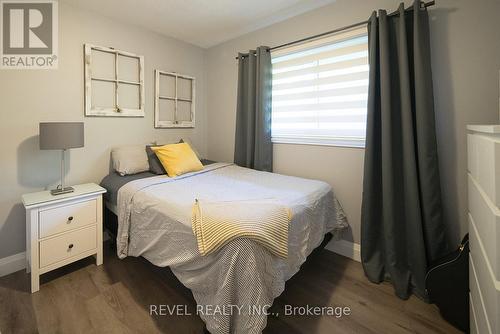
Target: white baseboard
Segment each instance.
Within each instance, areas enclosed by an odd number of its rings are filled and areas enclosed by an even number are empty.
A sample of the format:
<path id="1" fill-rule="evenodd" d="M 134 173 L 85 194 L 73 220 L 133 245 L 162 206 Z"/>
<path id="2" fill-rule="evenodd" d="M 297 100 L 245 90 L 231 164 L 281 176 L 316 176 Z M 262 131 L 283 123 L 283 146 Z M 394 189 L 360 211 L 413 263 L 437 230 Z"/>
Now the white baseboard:
<path id="1" fill-rule="evenodd" d="M 333 240 L 328 243 L 325 248 L 326 249 L 333 252 L 352 259 L 358 262 L 362 261 L 361 260 L 360 255 L 360 245 L 356 243 L 350 242 L 342 239 L 340 240 Z M 0 259 L 0 277 L 8 275 L 15 272 L 26 268 L 26 257 L 25 252 L 12 255 L 11 256 Z"/>
<path id="2" fill-rule="evenodd" d="M 8 275 L 15 272 L 26 268 L 26 256 L 25 252 L 20 253 L 16 254 L 0 259 L 0 277 Z"/>
<path id="3" fill-rule="evenodd" d="M 360 244 L 355 243 L 341 239 L 342 240 L 337 240 L 333 239 L 327 244 L 325 248 L 330 251 L 352 259 L 358 262 L 361 262 L 360 249 Z"/>

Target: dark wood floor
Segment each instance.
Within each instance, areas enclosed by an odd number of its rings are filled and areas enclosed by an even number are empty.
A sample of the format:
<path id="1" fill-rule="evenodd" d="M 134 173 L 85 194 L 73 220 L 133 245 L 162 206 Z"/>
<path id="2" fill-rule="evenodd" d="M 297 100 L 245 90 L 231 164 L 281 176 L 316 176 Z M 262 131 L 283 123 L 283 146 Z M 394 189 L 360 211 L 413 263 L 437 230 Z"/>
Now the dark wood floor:
<path id="1" fill-rule="evenodd" d="M 168 268 L 158 268 L 141 258 L 118 259 L 110 247 L 105 247 L 104 265 L 96 267 L 92 258 L 82 260 L 74 264 L 45 275 L 41 279 L 41 290 L 33 295 L 29 293 L 29 276 L 23 271 L 0 278 L 0 330 L 2 334 L 15 333 L 203 333 L 204 324 L 198 316 L 149 316 L 149 304 L 186 305 L 191 313 L 195 313 L 195 303 L 190 291 L 179 282 Z M 325 250 L 312 254 L 298 274 L 287 283 L 286 290 L 275 302 L 271 311 L 283 314 L 285 304 L 297 306 L 309 304 L 315 306 L 349 306 L 352 314 L 341 318 L 333 316 L 287 316 L 269 317 L 266 333 L 459 333 L 441 319 L 435 306 L 426 304 L 414 296 L 405 302 L 395 297 L 392 287 L 386 283 L 378 285 L 368 282 L 364 275 L 360 264 Z"/>

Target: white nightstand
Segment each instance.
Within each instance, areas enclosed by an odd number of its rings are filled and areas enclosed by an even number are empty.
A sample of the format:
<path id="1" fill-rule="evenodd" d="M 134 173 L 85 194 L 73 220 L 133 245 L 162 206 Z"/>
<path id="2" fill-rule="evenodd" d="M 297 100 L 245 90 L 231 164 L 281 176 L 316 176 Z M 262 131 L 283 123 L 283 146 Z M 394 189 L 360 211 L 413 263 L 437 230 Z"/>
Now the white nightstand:
<path id="1" fill-rule="evenodd" d="M 102 195 L 106 190 L 96 184 L 91 183 L 74 186 L 75 192 L 53 196 L 47 190 L 23 195 L 22 199 L 26 212 L 26 240 L 27 272 L 31 272 L 31 293 L 39 291 L 39 276 L 45 273 L 91 255 L 96 255 L 96 265 L 101 265 L 103 261 L 102 218 Z"/>

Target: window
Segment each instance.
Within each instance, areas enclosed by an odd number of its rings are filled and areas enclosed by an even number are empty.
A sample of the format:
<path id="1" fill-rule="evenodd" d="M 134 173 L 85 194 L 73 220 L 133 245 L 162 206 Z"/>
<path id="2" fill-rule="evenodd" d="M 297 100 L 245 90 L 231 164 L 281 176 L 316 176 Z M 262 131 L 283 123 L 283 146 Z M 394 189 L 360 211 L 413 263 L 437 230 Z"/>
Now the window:
<path id="1" fill-rule="evenodd" d="M 308 42 L 285 49 L 272 52 L 273 73 L 272 78 L 272 142 L 364 147 L 366 126 L 368 87 L 368 40 L 366 28 L 359 28 Z"/>
<path id="2" fill-rule="evenodd" d="M 177 127 L 186 128 L 194 128 L 195 124 L 195 78 L 190 76 L 171 72 L 166 72 L 155 69 L 155 128 L 173 128 Z"/>
<path id="3" fill-rule="evenodd" d="M 113 48 L 103 47 L 85 44 L 85 116 L 144 117 L 144 57 L 127 52 L 117 50 Z"/>

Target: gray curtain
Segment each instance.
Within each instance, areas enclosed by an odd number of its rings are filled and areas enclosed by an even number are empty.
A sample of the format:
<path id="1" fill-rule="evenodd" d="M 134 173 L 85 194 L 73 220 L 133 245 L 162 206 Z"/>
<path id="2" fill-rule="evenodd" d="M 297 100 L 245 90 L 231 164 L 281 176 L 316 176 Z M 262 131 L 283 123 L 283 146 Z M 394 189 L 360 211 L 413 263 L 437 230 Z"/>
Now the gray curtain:
<path id="1" fill-rule="evenodd" d="M 391 281 L 398 296 L 405 299 L 412 293 L 426 300 L 425 277 L 429 263 L 445 253 L 448 249 L 445 237 L 445 229 L 442 217 L 441 196 L 435 128 L 432 79 L 430 59 L 429 22 L 427 10 L 421 9 L 417 0 L 413 5 L 413 10 L 405 10 L 402 3 L 395 15 L 389 15 L 383 10 L 372 14 L 368 24 L 369 40 L 369 87 L 363 198 L 361 236 L 361 258 L 366 275 L 372 282 Z"/>
<path id="2" fill-rule="evenodd" d="M 248 54 L 239 53 L 238 76 L 237 110 L 235 142 L 234 162 L 238 165 L 259 170 L 272 172 L 272 165 L 273 149 L 271 139 L 272 76 L 271 56 L 268 47 L 262 46 L 255 50 L 251 50 Z"/>

